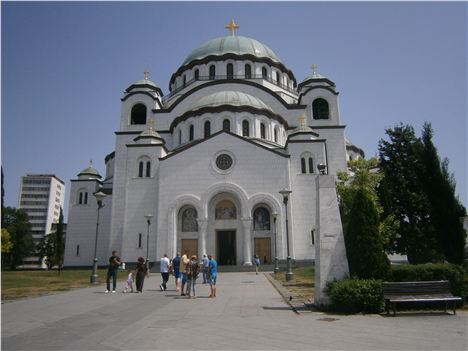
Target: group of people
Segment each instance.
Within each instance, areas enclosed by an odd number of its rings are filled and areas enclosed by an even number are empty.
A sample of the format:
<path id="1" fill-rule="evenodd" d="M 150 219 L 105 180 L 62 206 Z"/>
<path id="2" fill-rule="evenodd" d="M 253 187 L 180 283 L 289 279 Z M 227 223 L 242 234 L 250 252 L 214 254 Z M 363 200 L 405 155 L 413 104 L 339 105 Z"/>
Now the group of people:
<path id="1" fill-rule="evenodd" d="M 199 263 L 196 255 L 192 255 L 189 260 L 186 252 L 181 256 L 179 252 L 171 261 L 165 253 L 160 262 L 160 270 L 162 278 L 162 282 L 159 287 L 161 291 L 166 291 L 170 274 L 173 274 L 175 279 L 176 291 L 181 292 L 181 296 L 187 296 L 190 298 L 195 298 L 195 287 L 200 271 L 203 273 L 203 284 L 210 283 L 210 298 L 216 297 L 217 263 L 212 255 L 203 255 L 203 260 Z M 135 280 L 136 288 L 136 292 L 142 293 L 144 280 L 148 273 L 148 267 L 143 257 L 139 257 L 137 263 L 135 274 L 132 270 L 128 274 L 125 287 L 123 293 L 133 292 L 133 283 Z M 112 255 L 109 260 L 106 282 L 107 286 L 105 293 L 111 292 L 110 287 L 110 281 L 112 277 L 113 284 L 112 293 L 116 292 L 117 273 L 121 263 L 116 251 L 112 251 Z"/>

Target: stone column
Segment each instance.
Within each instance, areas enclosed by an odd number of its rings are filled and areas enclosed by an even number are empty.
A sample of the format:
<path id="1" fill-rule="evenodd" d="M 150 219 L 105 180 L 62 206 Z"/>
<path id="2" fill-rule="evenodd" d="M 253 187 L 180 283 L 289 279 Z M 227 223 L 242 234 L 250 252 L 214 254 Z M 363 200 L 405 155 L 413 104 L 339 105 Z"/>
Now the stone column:
<path id="1" fill-rule="evenodd" d="M 251 232 L 252 218 L 243 218 L 241 219 L 242 223 L 244 232 L 243 241 L 244 239 L 244 253 L 243 257 L 244 265 L 252 265 L 251 243 Z"/>
<path id="2" fill-rule="evenodd" d="M 198 246 L 198 256 L 200 260 L 204 254 L 207 254 L 206 249 L 206 243 L 207 229 L 208 219 L 204 218 L 205 219 L 199 219 L 197 220 L 198 224 L 198 239 L 199 237 Z"/>
<path id="3" fill-rule="evenodd" d="M 330 300 L 325 291 L 328 282 L 335 280 L 340 280 L 349 276 L 349 271 L 342 226 L 335 185 L 335 178 L 331 175 L 316 175 L 316 182 L 317 195 L 316 200 L 316 232 L 315 255 L 315 292 L 314 303 L 317 307 L 329 305 Z"/>

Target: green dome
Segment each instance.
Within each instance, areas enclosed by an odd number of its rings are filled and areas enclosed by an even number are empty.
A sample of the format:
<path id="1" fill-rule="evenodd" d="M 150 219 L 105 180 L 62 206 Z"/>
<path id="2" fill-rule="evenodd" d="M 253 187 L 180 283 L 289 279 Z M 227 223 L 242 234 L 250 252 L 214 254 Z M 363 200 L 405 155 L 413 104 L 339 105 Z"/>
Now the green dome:
<path id="1" fill-rule="evenodd" d="M 97 170 L 93 167 L 92 168 L 92 163 L 90 163 L 89 167 L 86 168 L 81 171 L 78 175 L 79 176 L 84 176 L 86 175 L 91 176 L 95 176 L 99 178 L 101 178 L 101 176 Z"/>
<path id="2" fill-rule="evenodd" d="M 191 110 L 195 110 L 200 109 L 204 107 L 212 107 L 224 105 L 241 106 L 248 106 L 253 107 L 259 109 L 265 109 L 271 111 L 271 108 L 258 98 L 245 93 L 234 91 L 223 91 L 208 95 L 204 97 L 199 100 L 192 106 Z"/>
<path id="3" fill-rule="evenodd" d="M 199 60 L 211 55 L 220 56 L 229 53 L 240 55 L 250 54 L 257 57 L 268 58 L 275 62 L 281 63 L 281 61 L 275 53 L 267 46 L 254 39 L 241 36 L 230 35 L 230 36 L 221 37 L 210 40 L 206 42 L 192 52 L 183 63 L 183 66 L 194 60 Z"/>

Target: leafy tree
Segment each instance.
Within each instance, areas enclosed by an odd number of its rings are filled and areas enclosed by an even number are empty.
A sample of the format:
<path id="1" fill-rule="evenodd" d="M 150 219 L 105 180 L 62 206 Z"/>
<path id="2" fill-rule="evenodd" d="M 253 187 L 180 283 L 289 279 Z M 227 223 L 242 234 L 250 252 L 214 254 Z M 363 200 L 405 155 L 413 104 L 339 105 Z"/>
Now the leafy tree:
<path id="1" fill-rule="evenodd" d="M 46 234 L 41 240 L 36 249 L 36 254 L 39 258 L 40 263 L 44 257 L 45 259 L 45 263 L 48 269 L 52 269 L 57 263 L 55 253 L 56 255 L 56 238 L 54 234 Z"/>
<path id="2" fill-rule="evenodd" d="M 459 264 L 463 263 L 464 253 L 464 249 L 466 242 L 466 234 L 461 219 L 466 213 L 465 209 L 455 194 L 455 190 L 456 184 L 453 176 L 448 169 L 448 159 L 441 162 L 436 148 L 432 141 L 433 134 L 433 130 L 430 123 L 425 123 L 423 127 L 422 138 L 423 147 L 421 158 L 425 168 L 421 168 L 419 174 L 421 182 L 430 202 L 430 212 L 431 220 L 435 228 L 437 237 L 438 244 L 445 259 L 450 262 Z"/>
<path id="3" fill-rule="evenodd" d="M 355 194 L 349 214 L 349 219 L 346 226 L 345 235 L 345 241 L 350 271 L 350 275 L 363 279 L 383 279 L 388 276 L 390 269 L 390 263 L 383 249 L 383 242 L 381 239 L 379 229 L 379 217 L 375 201 L 372 197 L 370 192 L 364 188 L 359 188 Z"/>
<path id="4" fill-rule="evenodd" d="M 31 233 L 31 227 L 27 213 L 23 210 L 10 207 L 6 207 L 4 210 L 4 228 L 10 233 L 13 246 L 10 253 L 8 255 L 8 259 L 11 269 L 15 269 L 19 265 L 23 264 L 23 259 L 33 254 L 34 250 L 34 245 Z"/>
<path id="5" fill-rule="evenodd" d="M 7 229 L 3 228 L 1 230 L 1 251 L 2 255 L 10 253 L 13 247 L 13 244 L 11 240 L 11 236 Z"/>
<path id="6" fill-rule="evenodd" d="M 409 263 L 421 263 L 439 261 L 443 258 L 438 244 L 436 228 L 431 220 L 431 206 L 430 201 L 424 189 L 421 179 L 421 172 L 425 171 L 425 165 L 421 157 L 423 145 L 420 139 L 416 137 L 413 127 L 401 124 L 386 130 L 389 140 L 379 140 L 379 166 L 383 174 L 383 178 L 378 189 L 384 216 L 394 215 L 399 224 L 400 237 L 395 243 L 395 251 L 407 255 Z"/>
<path id="7" fill-rule="evenodd" d="M 3 167 L 1 167 L 1 225 L 3 229 L 3 225 L 4 219 L 3 221 L 4 198 L 5 193 L 4 188 L 4 178 Z"/>

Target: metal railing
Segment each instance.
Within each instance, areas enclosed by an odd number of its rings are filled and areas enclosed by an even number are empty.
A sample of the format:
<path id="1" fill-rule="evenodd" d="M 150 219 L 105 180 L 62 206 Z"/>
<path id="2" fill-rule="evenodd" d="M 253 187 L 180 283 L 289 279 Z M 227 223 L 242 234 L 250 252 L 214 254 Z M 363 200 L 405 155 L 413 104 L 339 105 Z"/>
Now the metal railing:
<path id="1" fill-rule="evenodd" d="M 265 80 L 287 91 L 292 93 L 297 94 L 297 90 L 291 88 L 287 85 L 282 84 L 268 76 L 257 75 L 251 74 L 253 75 L 228 75 L 200 76 L 197 78 L 193 78 L 186 82 L 181 86 L 173 90 L 168 94 L 163 97 L 163 100 L 166 101 L 179 92 L 183 90 L 198 81 L 226 80 L 235 79 L 258 80 Z"/>

